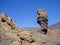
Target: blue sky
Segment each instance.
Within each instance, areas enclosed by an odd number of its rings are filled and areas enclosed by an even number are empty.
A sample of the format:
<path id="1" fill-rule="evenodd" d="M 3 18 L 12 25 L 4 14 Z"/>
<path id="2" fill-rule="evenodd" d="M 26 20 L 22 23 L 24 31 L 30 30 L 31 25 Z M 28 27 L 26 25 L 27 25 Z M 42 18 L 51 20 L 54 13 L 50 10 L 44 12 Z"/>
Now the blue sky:
<path id="1" fill-rule="evenodd" d="M 5 13 L 13 19 L 16 20 L 17 25 L 19 26 L 17 27 L 39 27 L 39 26 L 36 21 L 37 21 L 37 9 L 41 8 L 46 10 L 48 13 L 48 18 L 49 22 L 48 20 L 49 25 L 55 24 L 56 23 L 60 21 L 60 0 L 0 0 L 0 13 Z"/>

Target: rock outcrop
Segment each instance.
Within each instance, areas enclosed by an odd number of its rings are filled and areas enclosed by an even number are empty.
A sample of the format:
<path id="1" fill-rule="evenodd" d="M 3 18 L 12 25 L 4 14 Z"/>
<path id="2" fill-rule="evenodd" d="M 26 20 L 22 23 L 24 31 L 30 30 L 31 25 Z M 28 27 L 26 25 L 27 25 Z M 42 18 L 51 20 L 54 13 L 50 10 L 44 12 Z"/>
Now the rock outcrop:
<path id="1" fill-rule="evenodd" d="M 45 10 L 41 9 L 40 8 L 37 12 L 38 16 L 37 19 L 37 23 L 41 26 L 40 31 L 44 33 L 45 35 L 47 32 L 48 28 L 48 24 L 47 13 Z"/>
<path id="2" fill-rule="evenodd" d="M 9 29 L 14 29 L 14 31 L 17 27 L 17 26 L 14 20 L 13 20 L 4 13 L 0 14 L 0 28 L 4 27 L 5 30 L 6 28 Z"/>
<path id="3" fill-rule="evenodd" d="M 26 31 L 22 30 L 24 29 L 19 29 L 16 24 L 16 22 L 9 17 L 4 13 L 2 14 L 0 14 L 0 45 L 27 45 L 25 44 L 30 45 L 32 43 L 36 42 L 35 41 L 33 38 L 32 34 L 30 32 Z"/>
<path id="4" fill-rule="evenodd" d="M 45 34 L 49 36 L 57 36 L 57 35 L 56 31 L 54 31 L 48 28 L 48 21 L 47 12 L 43 9 L 38 9 L 37 13 L 38 15 L 37 19 L 37 23 L 41 26 L 39 30 L 36 30 L 39 32 Z"/>
<path id="5" fill-rule="evenodd" d="M 39 32 L 33 31 L 31 30 L 31 31 L 28 31 L 24 29 L 21 29 L 17 27 L 16 23 L 15 23 L 15 21 L 11 19 L 10 17 L 6 16 L 6 14 L 3 13 L 3 14 L 0 14 L 0 45 L 57 45 L 60 44 L 60 38 L 57 37 L 54 37 L 53 38 L 48 36 L 48 35 L 45 35 L 37 32 Z M 50 31 L 49 32 L 50 32 Z M 49 34 L 50 35 L 50 34 Z"/>

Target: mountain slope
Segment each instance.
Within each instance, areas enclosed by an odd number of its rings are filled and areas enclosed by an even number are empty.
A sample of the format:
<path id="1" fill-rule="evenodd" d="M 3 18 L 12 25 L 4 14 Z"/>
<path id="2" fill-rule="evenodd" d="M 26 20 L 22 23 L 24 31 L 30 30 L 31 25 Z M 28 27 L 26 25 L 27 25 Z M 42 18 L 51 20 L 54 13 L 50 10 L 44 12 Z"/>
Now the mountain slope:
<path id="1" fill-rule="evenodd" d="M 60 22 L 57 23 L 52 25 L 49 27 L 49 28 L 53 30 L 54 29 L 56 29 L 54 28 L 60 29 Z"/>
<path id="2" fill-rule="evenodd" d="M 59 22 L 55 24 L 54 24 L 48 28 L 51 28 L 49 29 L 56 31 L 59 35 L 60 33 L 60 22 Z"/>

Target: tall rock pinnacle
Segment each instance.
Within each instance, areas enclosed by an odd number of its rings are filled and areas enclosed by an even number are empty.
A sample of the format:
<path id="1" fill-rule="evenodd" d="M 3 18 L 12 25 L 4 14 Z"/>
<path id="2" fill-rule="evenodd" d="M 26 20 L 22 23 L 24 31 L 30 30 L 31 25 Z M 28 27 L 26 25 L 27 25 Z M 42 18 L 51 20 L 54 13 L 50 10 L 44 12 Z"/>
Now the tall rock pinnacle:
<path id="1" fill-rule="evenodd" d="M 42 9 L 38 9 L 37 13 L 38 15 L 37 19 L 37 23 L 41 26 L 40 30 L 45 34 L 47 33 L 48 28 L 48 24 L 47 13 L 46 11 Z"/>

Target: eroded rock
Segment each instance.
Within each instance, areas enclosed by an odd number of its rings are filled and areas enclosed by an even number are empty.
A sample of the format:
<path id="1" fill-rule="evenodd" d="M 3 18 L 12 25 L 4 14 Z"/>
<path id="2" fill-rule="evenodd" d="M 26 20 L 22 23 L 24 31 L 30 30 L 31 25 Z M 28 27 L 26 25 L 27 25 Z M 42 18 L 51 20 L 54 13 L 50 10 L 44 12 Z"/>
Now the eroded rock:
<path id="1" fill-rule="evenodd" d="M 6 17 L 6 14 L 0 14 L 0 45 L 55 45 L 60 43 L 60 39 L 59 41 L 60 38 L 52 37 L 54 38 L 47 36 L 50 35 L 55 36 L 54 35 L 55 35 L 54 31 L 49 30 L 46 35 L 43 35 L 43 34 L 30 30 L 32 31 L 28 31 L 25 29 L 19 29 L 16 25 L 14 21 L 13 23 L 13 19 L 11 22 L 11 17 L 10 19 L 7 15 Z M 12 28 L 13 26 L 15 29 Z M 11 26 L 12 24 L 12 27 Z M 16 28 L 17 28 L 18 29 L 16 29 Z M 52 34 L 53 34 L 53 35 L 52 35 Z"/>
<path id="2" fill-rule="evenodd" d="M 23 32 L 19 32 L 18 35 L 19 35 L 21 40 L 24 40 L 30 43 L 36 42 L 35 41 L 33 38 L 32 34 L 30 32 L 26 31 L 21 31 Z"/>
<path id="3" fill-rule="evenodd" d="M 4 13 L 0 14 L 0 28 L 4 26 L 6 27 L 7 25 L 7 28 L 12 29 L 16 29 L 17 27 L 17 26 L 14 20 L 13 20 Z"/>
<path id="4" fill-rule="evenodd" d="M 37 19 L 37 23 L 41 26 L 40 30 L 45 34 L 47 33 L 48 28 L 48 24 L 47 13 L 46 11 L 42 9 L 38 9 L 37 13 L 38 15 Z"/>

